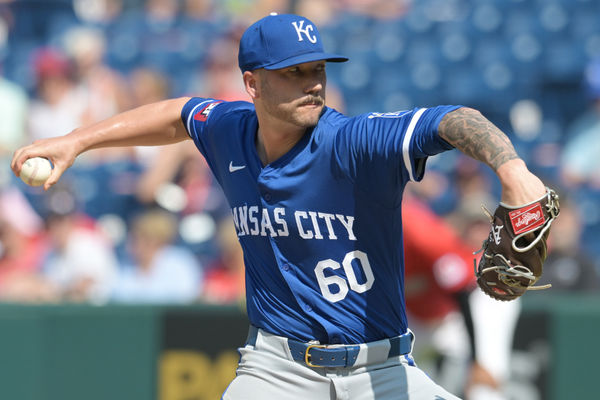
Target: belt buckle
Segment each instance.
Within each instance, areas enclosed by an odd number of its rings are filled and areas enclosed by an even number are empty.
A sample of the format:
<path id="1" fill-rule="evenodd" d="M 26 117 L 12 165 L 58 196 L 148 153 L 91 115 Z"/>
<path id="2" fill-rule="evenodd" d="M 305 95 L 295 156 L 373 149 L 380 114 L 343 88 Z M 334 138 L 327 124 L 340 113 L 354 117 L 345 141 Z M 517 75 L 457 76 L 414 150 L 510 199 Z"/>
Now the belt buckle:
<path id="1" fill-rule="evenodd" d="M 323 349 L 327 347 L 326 345 L 316 344 L 312 344 L 308 345 L 305 351 L 305 353 L 304 360 L 306 365 L 310 367 L 321 368 L 325 368 L 325 366 L 317 365 L 312 364 L 310 360 L 311 356 L 309 353 L 310 349 L 315 348 L 323 348 Z"/>

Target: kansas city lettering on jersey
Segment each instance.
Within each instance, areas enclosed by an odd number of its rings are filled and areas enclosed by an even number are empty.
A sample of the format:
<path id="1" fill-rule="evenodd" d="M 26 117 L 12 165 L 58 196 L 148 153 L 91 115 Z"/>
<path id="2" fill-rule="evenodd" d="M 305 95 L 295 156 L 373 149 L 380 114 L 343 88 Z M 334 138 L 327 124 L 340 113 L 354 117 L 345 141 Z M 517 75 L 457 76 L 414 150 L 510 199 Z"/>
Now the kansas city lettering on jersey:
<path id="1" fill-rule="evenodd" d="M 297 233 L 302 239 L 323 239 L 336 240 L 340 238 L 351 240 L 357 240 L 353 232 L 354 217 L 308 210 L 294 210 L 292 219 L 288 219 L 294 224 L 292 231 Z M 290 230 L 286 218 L 286 209 L 282 207 L 277 207 L 271 210 L 254 205 L 250 206 L 245 205 L 232 208 L 233 219 L 238 236 L 247 236 L 245 235 L 280 237 L 290 236 Z"/>

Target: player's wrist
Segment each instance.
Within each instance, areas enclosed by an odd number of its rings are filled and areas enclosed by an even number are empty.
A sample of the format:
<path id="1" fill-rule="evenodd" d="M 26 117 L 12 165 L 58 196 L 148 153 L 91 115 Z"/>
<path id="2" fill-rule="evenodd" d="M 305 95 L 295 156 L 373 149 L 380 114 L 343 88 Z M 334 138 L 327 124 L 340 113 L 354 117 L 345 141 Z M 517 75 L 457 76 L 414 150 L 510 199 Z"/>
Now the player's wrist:
<path id="1" fill-rule="evenodd" d="M 74 158 L 75 158 L 86 151 L 94 148 L 95 144 L 92 137 L 89 135 L 86 136 L 84 128 L 78 128 L 63 137 L 64 140 L 68 141 L 67 146 L 74 154 Z"/>
<path id="2" fill-rule="evenodd" d="M 525 173 L 530 173 L 524 161 L 520 158 L 515 158 L 505 162 L 496 169 L 496 173 L 498 176 L 502 184 L 508 184 L 508 185 L 516 180 Z"/>
<path id="3" fill-rule="evenodd" d="M 530 172 L 522 159 L 513 159 L 501 165 L 496 172 L 502 186 L 502 195 L 501 202 L 506 205 L 511 206 L 517 206 L 529 203 L 540 199 L 546 192 L 546 188 L 543 182 L 537 176 Z"/>

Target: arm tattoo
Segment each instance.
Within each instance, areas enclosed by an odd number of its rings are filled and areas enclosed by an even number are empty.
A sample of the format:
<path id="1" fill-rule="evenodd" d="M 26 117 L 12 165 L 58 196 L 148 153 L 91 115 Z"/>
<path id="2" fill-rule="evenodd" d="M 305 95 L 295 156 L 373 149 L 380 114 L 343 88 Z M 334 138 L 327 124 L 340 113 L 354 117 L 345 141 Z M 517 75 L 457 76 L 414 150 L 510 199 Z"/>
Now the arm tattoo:
<path id="1" fill-rule="evenodd" d="M 473 109 L 462 107 L 447 114 L 443 117 L 438 129 L 438 134 L 453 146 L 467 155 L 488 165 L 495 171 L 503 164 L 508 161 L 514 159 L 519 158 L 511 142 L 505 134 L 477 111 Z"/>

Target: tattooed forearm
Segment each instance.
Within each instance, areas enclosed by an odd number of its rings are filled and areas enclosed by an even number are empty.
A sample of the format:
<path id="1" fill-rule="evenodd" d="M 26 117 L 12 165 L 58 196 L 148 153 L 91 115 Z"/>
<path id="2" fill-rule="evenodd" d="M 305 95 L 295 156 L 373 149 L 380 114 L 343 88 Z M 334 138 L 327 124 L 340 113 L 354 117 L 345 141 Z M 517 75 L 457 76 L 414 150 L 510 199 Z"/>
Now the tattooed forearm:
<path id="1" fill-rule="evenodd" d="M 444 116 L 438 128 L 438 134 L 453 146 L 467 155 L 488 165 L 495 171 L 503 164 L 508 161 L 514 159 L 519 158 L 512 144 L 505 134 L 477 111 L 473 109 L 463 107 L 449 113 Z"/>

